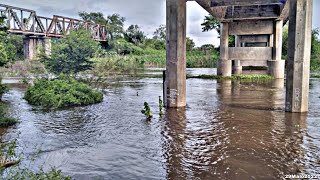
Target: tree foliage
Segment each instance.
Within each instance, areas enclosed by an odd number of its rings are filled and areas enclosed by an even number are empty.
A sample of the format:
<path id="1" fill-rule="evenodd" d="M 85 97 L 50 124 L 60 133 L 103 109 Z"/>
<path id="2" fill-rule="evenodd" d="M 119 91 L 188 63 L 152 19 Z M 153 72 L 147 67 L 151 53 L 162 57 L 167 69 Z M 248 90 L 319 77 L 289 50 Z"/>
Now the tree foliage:
<path id="1" fill-rule="evenodd" d="M 216 30 L 220 36 L 220 23 L 214 16 L 210 15 L 209 16 L 205 16 L 204 22 L 200 25 L 203 26 L 202 29 L 203 32 L 211 31 L 212 30 Z"/>
<path id="2" fill-rule="evenodd" d="M 314 71 L 320 71 L 320 44 L 319 33 L 319 29 L 315 29 L 313 30 L 312 30 L 311 49 L 311 70 Z M 286 24 L 283 29 L 283 36 L 282 53 L 282 57 L 283 59 L 287 59 L 288 55 L 288 38 L 289 40 L 288 33 L 288 27 Z"/>
<path id="3" fill-rule="evenodd" d="M 186 39 L 186 49 L 187 51 L 191 51 L 195 46 L 195 44 L 193 40 L 194 39 L 189 38 L 188 36 Z"/>
<path id="4" fill-rule="evenodd" d="M 219 21 L 214 16 L 210 15 L 209 16 L 205 16 L 204 21 L 201 25 L 202 27 L 203 25 L 202 30 L 204 32 L 210 31 L 212 30 L 216 30 L 219 35 L 220 38 L 221 30 L 221 26 Z M 235 47 L 235 36 L 229 36 L 229 47 Z"/>
<path id="5" fill-rule="evenodd" d="M 160 25 L 153 34 L 153 38 L 156 39 L 165 41 L 166 39 L 166 26 L 164 25 Z"/>
<path id="6" fill-rule="evenodd" d="M 124 31 L 124 26 L 125 18 L 120 16 L 119 14 L 112 14 L 107 17 L 108 22 L 107 25 L 107 31 L 109 32 L 111 39 L 122 37 L 122 35 Z"/>
<path id="7" fill-rule="evenodd" d="M 121 37 L 124 31 L 123 28 L 125 20 L 125 18 L 120 16 L 121 15 L 117 14 L 108 15 L 106 19 L 103 14 L 104 13 L 98 12 L 89 12 L 91 13 L 83 12 L 79 12 L 79 16 L 85 21 L 87 21 L 99 24 L 106 25 L 107 32 L 110 38 L 113 39 Z"/>
<path id="8" fill-rule="evenodd" d="M 62 73 L 65 74 L 76 74 L 79 72 L 89 70 L 93 68 L 93 63 L 90 59 L 94 56 L 94 53 L 99 49 L 98 43 L 92 39 L 90 33 L 84 30 L 80 30 L 78 31 L 74 31 L 69 34 L 66 38 L 58 39 L 57 43 L 53 43 L 50 57 L 46 55 L 42 52 L 40 55 L 40 58 L 44 63 L 49 71 L 58 75 Z"/>
<path id="9" fill-rule="evenodd" d="M 137 46 L 141 44 L 145 39 L 146 38 L 143 32 L 138 25 L 130 25 L 126 31 L 125 34 L 125 38 L 127 41 L 132 43 L 136 45 Z"/>

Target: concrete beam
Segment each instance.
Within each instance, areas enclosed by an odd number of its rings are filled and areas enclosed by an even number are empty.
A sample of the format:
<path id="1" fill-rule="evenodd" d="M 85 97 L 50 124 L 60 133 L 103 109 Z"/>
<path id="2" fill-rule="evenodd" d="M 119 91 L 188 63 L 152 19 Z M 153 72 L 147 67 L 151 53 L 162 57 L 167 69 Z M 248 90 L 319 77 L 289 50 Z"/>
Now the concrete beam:
<path id="1" fill-rule="evenodd" d="M 246 67 L 250 66 L 257 67 L 267 67 L 268 65 L 266 60 L 242 60 L 240 64 L 242 65 L 240 66 Z"/>
<path id="2" fill-rule="evenodd" d="M 272 48 L 268 47 L 230 47 L 229 50 L 229 59 L 232 60 L 271 60 L 272 58 Z"/>
<path id="3" fill-rule="evenodd" d="M 290 0 L 289 32 L 288 51 L 287 71 L 286 86 L 286 111 L 291 112 L 308 112 L 309 85 L 310 67 L 311 45 L 312 18 L 313 0 Z"/>
<path id="4" fill-rule="evenodd" d="M 228 43 L 229 37 L 229 23 L 223 22 L 225 23 L 221 23 L 221 27 L 220 44 L 220 58 L 218 64 L 217 74 L 221 76 L 231 76 L 232 74 L 232 62 L 229 58 L 229 47 Z"/>
<path id="5" fill-rule="evenodd" d="M 241 36 L 241 42 L 250 42 L 254 43 L 259 42 L 269 42 L 269 35 L 245 35 Z"/>
<path id="6" fill-rule="evenodd" d="M 229 6 L 226 13 L 225 19 L 239 20 L 252 19 L 256 19 L 256 20 L 264 18 L 271 19 L 275 19 L 279 17 L 283 8 L 284 5 L 282 4 L 266 4 L 264 5 L 260 5 L 240 6 Z"/>
<path id="7" fill-rule="evenodd" d="M 210 0 L 196 0 L 197 3 L 202 7 L 210 14 L 217 18 L 218 20 L 222 21 L 224 20 L 227 9 L 227 7 L 211 7 L 211 3 Z"/>
<path id="8" fill-rule="evenodd" d="M 285 23 L 286 23 L 289 17 L 290 5 L 290 0 L 286 0 L 286 3 L 285 3 L 280 15 L 278 19 L 276 20 L 283 20 L 284 22 Z"/>
<path id="9" fill-rule="evenodd" d="M 240 6 L 257 5 L 273 4 L 276 3 L 283 3 L 283 0 L 211 0 L 211 7 L 222 6 Z"/>
<path id="10" fill-rule="evenodd" d="M 263 34 L 264 35 L 269 34 L 273 34 L 273 21 L 269 20 L 263 20 L 259 21 L 242 21 L 234 22 L 230 23 L 229 35 L 259 35 Z"/>
<path id="11" fill-rule="evenodd" d="M 167 32 L 167 46 L 166 65 L 165 96 L 165 105 L 170 108 L 182 107 L 186 106 L 186 0 L 166 0 L 166 10 Z"/>

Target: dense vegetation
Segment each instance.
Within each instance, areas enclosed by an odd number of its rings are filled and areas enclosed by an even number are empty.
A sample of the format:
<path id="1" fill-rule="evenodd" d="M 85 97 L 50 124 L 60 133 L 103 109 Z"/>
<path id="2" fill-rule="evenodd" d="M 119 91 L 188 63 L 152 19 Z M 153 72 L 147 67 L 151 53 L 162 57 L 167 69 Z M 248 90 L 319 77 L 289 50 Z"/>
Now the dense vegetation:
<path id="1" fill-rule="evenodd" d="M 76 74 L 83 71 L 89 70 L 93 68 L 93 63 L 91 60 L 94 56 L 95 53 L 99 47 L 98 43 L 92 39 L 91 35 L 85 30 L 79 30 L 70 33 L 66 38 L 59 39 L 57 42 L 53 43 L 51 51 L 51 55 L 49 56 L 43 52 L 39 55 L 42 61 L 50 72 L 57 75 L 62 74 Z"/>
<path id="2" fill-rule="evenodd" d="M 320 48 L 319 29 L 315 29 L 312 31 L 312 35 L 311 52 L 311 61 L 310 63 L 311 71 L 318 72 L 320 71 Z M 288 47 L 288 27 L 287 24 L 284 28 L 283 33 L 283 51 L 282 55 L 283 59 L 287 59 Z"/>
<path id="3" fill-rule="evenodd" d="M 103 98 L 102 93 L 94 90 L 89 86 L 83 83 L 77 81 L 73 79 L 63 79 L 49 80 L 41 79 L 36 81 L 35 81 L 33 86 L 29 87 L 26 92 L 24 97 L 30 104 L 47 108 L 59 108 L 80 105 L 87 105 L 102 102 Z"/>
<path id="4" fill-rule="evenodd" d="M 57 42 L 53 43 L 52 48 L 51 55 L 47 55 L 43 51 L 39 56 L 40 60 L 44 63 L 47 69 L 57 77 L 55 80 L 41 79 L 36 80 L 33 86 L 29 86 L 24 97 L 30 104 L 50 109 L 53 108 L 55 109 L 65 107 L 87 105 L 101 102 L 103 99 L 103 95 L 101 92 L 93 90 L 91 87 L 74 79 L 79 72 L 90 70 L 93 68 L 94 63 L 91 59 L 94 55 L 99 47 L 97 43 L 93 40 L 88 32 L 84 30 L 72 31 L 66 38 L 58 40 Z"/>

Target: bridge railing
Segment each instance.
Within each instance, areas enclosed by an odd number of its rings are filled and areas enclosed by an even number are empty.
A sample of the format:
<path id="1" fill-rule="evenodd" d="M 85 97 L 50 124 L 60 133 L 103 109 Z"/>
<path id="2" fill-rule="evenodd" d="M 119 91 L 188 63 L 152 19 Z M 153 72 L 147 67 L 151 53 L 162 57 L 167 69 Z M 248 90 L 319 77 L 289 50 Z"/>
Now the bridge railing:
<path id="1" fill-rule="evenodd" d="M 77 30 L 83 28 L 91 32 L 93 38 L 97 41 L 107 41 L 108 33 L 105 25 L 97 24 L 76 19 L 62 16 L 54 15 L 53 18 L 38 16 L 35 11 L 27 9 L 0 4 L 0 15 L 5 17 L 8 30 L 9 33 L 16 34 L 27 35 L 32 36 L 32 35 L 36 36 L 53 37 L 59 38 L 68 35 L 70 31 Z"/>

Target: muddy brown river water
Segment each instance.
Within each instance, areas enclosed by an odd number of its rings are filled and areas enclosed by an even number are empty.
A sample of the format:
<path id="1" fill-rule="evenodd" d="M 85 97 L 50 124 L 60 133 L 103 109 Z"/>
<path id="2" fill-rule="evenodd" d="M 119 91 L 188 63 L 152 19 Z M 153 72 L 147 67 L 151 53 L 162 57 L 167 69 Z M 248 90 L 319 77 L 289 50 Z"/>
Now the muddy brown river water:
<path id="1" fill-rule="evenodd" d="M 19 151 L 26 157 L 20 166 L 28 166 L 36 170 L 42 167 L 48 170 L 52 165 L 76 179 L 108 179 L 112 180 L 123 179 L 237 179 L 280 179 L 289 174 L 299 174 L 320 175 L 320 79 L 310 79 L 310 112 L 306 114 L 293 114 L 284 112 L 285 89 L 283 85 L 284 81 L 277 80 L 253 83 L 194 79 L 187 79 L 187 107 L 178 109 L 166 109 L 164 117 L 159 117 L 158 96 L 162 96 L 162 78 L 130 78 L 119 82 L 109 88 L 104 90 L 105 94 L 104 101 L 99 104 L 56 111 L 45 112 L 29 105 L 22 99 L 25 89 L 18 86 L 13 80 L 7 79 L 6 82 L 12 85 L 10 93 L 4 96 L 4 101 L 10 105 L 10 113 L 22 122 L 18 125 L 3 132 L 2 139 L 7 140 L 17 139 Z M 148 101 L 154 116 L 149 123 L 141 113 L 144 101 Z M 200 74 L 214 74 L 216 69 L 188 69 L 188 73 L 195 75 Z M 147 74 L 157 74 L 162 72 L 156 71 Z"/>

